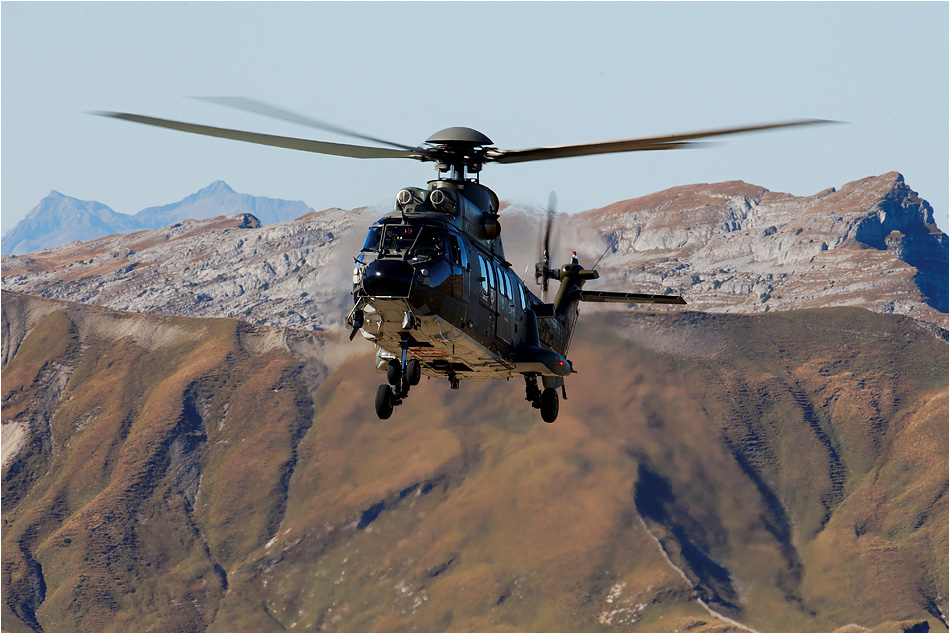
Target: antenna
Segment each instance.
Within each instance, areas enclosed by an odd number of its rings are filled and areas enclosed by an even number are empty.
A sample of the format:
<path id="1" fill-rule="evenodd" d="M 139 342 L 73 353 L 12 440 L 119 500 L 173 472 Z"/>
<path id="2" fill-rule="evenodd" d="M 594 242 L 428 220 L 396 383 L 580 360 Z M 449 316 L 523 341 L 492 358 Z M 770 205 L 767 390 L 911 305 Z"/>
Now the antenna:
<path id="1" fill-rule="evenodd" d="M 615 247 L 619 242 L 620 238 L 622 237 L 622 233 L 616 237 L 608 246 L 592 267 L 592 270 L 596 270 L 597 267 L 601 261 L 611 249 Z"/>

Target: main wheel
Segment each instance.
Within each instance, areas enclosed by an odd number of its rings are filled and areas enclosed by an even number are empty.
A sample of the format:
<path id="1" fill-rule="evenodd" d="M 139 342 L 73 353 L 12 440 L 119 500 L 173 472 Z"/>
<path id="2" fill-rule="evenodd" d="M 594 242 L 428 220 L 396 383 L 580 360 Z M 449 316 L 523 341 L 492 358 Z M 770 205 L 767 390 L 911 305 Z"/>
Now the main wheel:
<path id="1" fill-rule="evenodd" d="M 548 423 L 553 423 L 557 417 L 559 409 L 559 400 L 556 388 L 547 388 L 542 391 L 540 402 L 540 408 L 542 419 Z"/>
<path id="2" fill-rule="evenodd" d="M 387 385 L 380 385 L 377 390 L 375 401 L 375 407 L 377 415 L 381 420 L 389 419 L 393 412 L 393 396 L 392 389 Z"/>
<path id="3" fill-rule="evenodd" d="M 389 384 L 393 386 L 398 386 L 402 375 L 402 369 L 399 361 L 395 359 L 391 359 L 388 364 L 387 369 L 387 379 Z"/>
<path id="4" fill-rule="evenodd" d="M 406 378 L 410 386 L 414 386 L 418 385 L 421 379 L 421 363 L 416 359 L 412 359 L 407 362 L 406 369 Z"/>

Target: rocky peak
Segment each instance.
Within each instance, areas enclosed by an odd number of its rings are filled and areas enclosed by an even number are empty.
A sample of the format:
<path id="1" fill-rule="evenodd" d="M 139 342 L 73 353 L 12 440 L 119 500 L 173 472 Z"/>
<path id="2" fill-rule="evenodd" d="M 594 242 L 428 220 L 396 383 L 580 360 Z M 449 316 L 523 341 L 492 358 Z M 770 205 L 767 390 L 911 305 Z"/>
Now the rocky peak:
<path id="1" fill-rule="evenodd" d="M 224 180 L 218 180 L 196 192 L 195 196 L 201 197 L 205 197 L 213 195 L 219 192 L 224 192 L 232 194 L 236 193 Z"/>

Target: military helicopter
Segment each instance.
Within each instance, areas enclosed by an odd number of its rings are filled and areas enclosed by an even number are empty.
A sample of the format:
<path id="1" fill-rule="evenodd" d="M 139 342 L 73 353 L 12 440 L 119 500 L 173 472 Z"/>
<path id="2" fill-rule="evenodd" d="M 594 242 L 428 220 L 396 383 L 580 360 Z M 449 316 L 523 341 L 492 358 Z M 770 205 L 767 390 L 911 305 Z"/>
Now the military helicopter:
<path id="1" fill-rule="evenodd" d="M 686 304 L 680 296 L 584 290 L 585 283 L 599 277 L 596 266 L 586 270 L 576 256 L 558 268 L 550 268 L 550 238 L 554 203 L 550 203 L 534 277 L 542 296 L 535 295 L 512 269 L 502 246 L 498 196 L 478 180 L 485 163 L 514 163 L 608 153 L 677 149 L 692 146 L 697 139 L 828 122 L 809 119 L 655 137 L 515 150 L 497 149 L 485 134 L 467 127 L 450 127 L 435 133 L 419 146 L 408 146 L 361 134 L 251 99 L 221 96 L 207 101 L 386 146 L 351 145 L 241 131 L 118 112 L 98 112 L 94 114 L 191 133 L 310 152 L 366 159 L 401 158 L 435 163 L 437 176 L 424 187 L 406 187 L 397 192 L 393 211 L 372 224 L 355 262 L 352 309 L 345 319 L 352 340 L 357 334 L 376 345 L 376 367 L 388 380 L 376 390 L 375 409 L 379 419 L 388 419 L 424 375 L 447 379 L 452 389 L 458 389 L 463 379 L 507 379 L 520 376 L 525 380 L 525 398 L 548 424 L 555 421 L 559 410 L 559 391 L 566 400 L 565 378 L 576 371 L 567 356 L 581 302 Z M 548 283 L 553 280 L 560 282 L 552 302 L 547 302 Z"/>

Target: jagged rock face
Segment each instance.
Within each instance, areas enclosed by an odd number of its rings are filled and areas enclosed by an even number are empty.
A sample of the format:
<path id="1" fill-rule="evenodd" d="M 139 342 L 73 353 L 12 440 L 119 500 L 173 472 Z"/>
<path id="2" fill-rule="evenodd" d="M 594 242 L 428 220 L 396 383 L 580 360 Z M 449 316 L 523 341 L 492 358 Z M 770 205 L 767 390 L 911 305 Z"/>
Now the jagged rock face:
<path id="1" fill-rule="evenodd" d="M 634 287 L 647 292 L 672 292 L 683 294 L 693 308 L 718 312 L 756 312 L 836 305 L 856 305 L 880 312 L 894 312 L 922 317 L 946 325 L 947 302 L 948 238 L 934 225 L 932 208 L 906 185 L 900 174 L 894 172 L 857 181 L 807 197 L 796 197 L 737 182 L 679 187 L 578 215 L 574 234 L 600 235 L 600 250 L 616 239 L 613 251 L 603 262 L 599 287 Z M 596 251 L 588 247 L 589 258 Z"/>
<path id="2" fill-rule="evenodd" d="M 602 277 L 588 288 L 683 294 L 693 310 L 748 313 L 832 306 L 860 306 L 874 311 L 907 314 L 947 328 L 948 238 L 934 225 L 932 208 L 894 172 L 802 198 L 739 182 L 683 186 L 558 220 L 554 265 L 565 262 L 570 249 L 579 251 L 581 262 L 591 266 L 610 244 L 616 243 L 598 267 Z M 329 210 L 262 227 L 250 214 L 183 223 L 154 231 L 106 238 L 17 257 L 3 257 L 3 288 L 137 312 L 238 318 L 256 323 L 304 328 L 327 328 L 341 323 L 350 303 L 352 263 L 368 225 L 382 212 Z M 542 213 L 511 205 L 502 212 L 506 252 L 517 273 L 533 270 Z M 585 306 L 585 310 L 611 310 L 610 306 Z"/>

